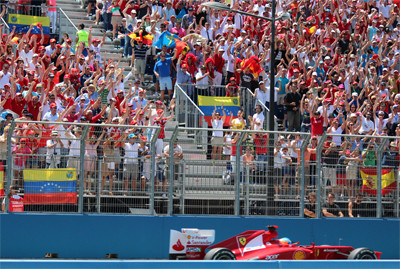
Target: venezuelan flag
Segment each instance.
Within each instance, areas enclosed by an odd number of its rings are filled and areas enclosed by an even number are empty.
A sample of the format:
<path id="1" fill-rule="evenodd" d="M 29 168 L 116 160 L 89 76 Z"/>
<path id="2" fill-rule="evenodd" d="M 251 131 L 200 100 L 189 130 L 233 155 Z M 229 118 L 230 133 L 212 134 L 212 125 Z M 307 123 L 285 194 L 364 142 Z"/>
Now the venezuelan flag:
<path id="1" fill-rule="evenodd" d="M 23 171 L 24 179 L 24 200 L 25 204 L 64 204 L 71 203 L 76 204 L 77 200 L 76 169 L 66 168 L 62 168 L 58 169 L 26 169 Z"/>
<path id="2" fill-rule="evenodd" d="M 34 26 L 32 30 L 31 29 L 31 34 L 39 35 L 40 38 L 41 32 L 40 26 L 42 29 L 43 27 L 43 33 L 45 37 L 45 43 L 47 43 L 50 35 L 50 18 L 48 17 L 33 16 L 16 14 L 9 14 L 8 21 L 10 29 L 12 29 L 14 25 L 16 28 L 16 32 L 27 33 L 30 27 L 30 24 Z"/>
<path id="3" fill-rule="evenodd" d="M 360 170 L 361 176 L 363 180 L 363 186 L 362 188 L 363 192 L 366 192 L 372 195 L 376 195 L 377 193 L 377 169 L 376 167 L 373 167 L 369 168 L 361 168 Z M 396 186 L 395 181 L 395 177 L 394 172 L 392 168 L 383 168 L 381 174 L 381 190 L 382 195 L 389 193 L 394 190 Z"/>
<path id="4" fill-rule="evenodd" d="M 240 97 L 225 97 L 203 96 L 198 95 L 198 103 L 199 107 L 205 116 L 205 120 L 207 121 L 209 126 L 211 126 L 211 120 L 213 112 L 216 106 L 218 112 L 220 112 L 223 116 L 222 109 L 222 105 L 225 112 L 226 118 L 223 126 L 229 126 L 230 116 L 232 112 L 233 118 L 237 118 L 237 114 L 240 109 Z"/>
<path id="5" fill-rule="evenodd" d="M 157 41 L 157 42 L 154 43 L 154 46 L 160 49 L 165 45 L 168 47 L 166 48 L 172 48 L 176 46 L 175 41 L 175 40 L 179 40 L 179 38 L 177 35 L 173 34 L 168 31 L 166 31 L 162 33 Z"/>

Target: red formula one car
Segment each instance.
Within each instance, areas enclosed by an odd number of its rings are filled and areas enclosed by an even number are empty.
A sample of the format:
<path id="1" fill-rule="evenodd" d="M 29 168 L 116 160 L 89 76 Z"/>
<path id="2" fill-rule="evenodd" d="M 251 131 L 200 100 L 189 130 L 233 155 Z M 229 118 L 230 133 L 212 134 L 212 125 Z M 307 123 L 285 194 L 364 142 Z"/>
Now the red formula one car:
<path id="1" fill-rule="evenodd" d="M 186 259 L 197 260 L 201 259 L 208 260 L 324 260 L 347 259 L 379 259 L 382 253 L 365 248 L 354 248 L 350 246 L 329 246 L 325 245 L 317 246 L 313 244 L 306 246 L 299 245 L 299 242 L 293 243 L 287 238 L 277 239 L 278 235 L 276 230 L 279 226 L 268 226 L 268 231 L 262 230 L 252 230 L 244 232 L 221 242 L 213 245 L 215 234 L 214 230 L 182 229 L 182 232 L 171 230 L 170 239 L 170 259 Z"/>

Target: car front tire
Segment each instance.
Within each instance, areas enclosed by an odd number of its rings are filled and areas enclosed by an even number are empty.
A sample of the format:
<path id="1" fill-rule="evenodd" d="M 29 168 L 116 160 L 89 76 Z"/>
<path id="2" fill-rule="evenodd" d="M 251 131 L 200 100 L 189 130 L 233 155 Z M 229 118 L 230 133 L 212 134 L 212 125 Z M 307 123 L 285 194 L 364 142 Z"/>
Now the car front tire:
<path id="1" fill-rule="evenodd" d="M 224 248 L 213 248 L 215 249 L 211 249 L 205 256 L 204 260 L 236 260 L 236 258 L 234 254 L 233 254 L 231 250 Z"/>
<path id="2" fill-rule="evenodd" d="M 376 254 L 371 250 L 367 248 L 357 248 L 352 251 L 348 257 L 349 260 L 376 260 L 377 258 Z"/>

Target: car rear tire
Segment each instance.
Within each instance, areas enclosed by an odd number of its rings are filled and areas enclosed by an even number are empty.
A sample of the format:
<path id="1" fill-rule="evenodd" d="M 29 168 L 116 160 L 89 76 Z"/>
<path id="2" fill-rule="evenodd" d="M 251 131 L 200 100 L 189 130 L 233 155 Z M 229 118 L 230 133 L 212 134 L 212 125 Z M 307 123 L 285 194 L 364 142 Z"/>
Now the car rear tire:
<path id="1" fill-rule="evenodd" d="M 204 260 L 236 260 L 236 258 L 232 251 L 226 248 L 213 248 L 215 249 L 211 249 L 205 256 Z"/>
<path id="2" fill-rule="evenodd" d="M 348 257 L 349 260 L 376 260 L 377 258 L 376 254 L 371 250 L 367 248 L 357 248 L 352 251 Z"/>

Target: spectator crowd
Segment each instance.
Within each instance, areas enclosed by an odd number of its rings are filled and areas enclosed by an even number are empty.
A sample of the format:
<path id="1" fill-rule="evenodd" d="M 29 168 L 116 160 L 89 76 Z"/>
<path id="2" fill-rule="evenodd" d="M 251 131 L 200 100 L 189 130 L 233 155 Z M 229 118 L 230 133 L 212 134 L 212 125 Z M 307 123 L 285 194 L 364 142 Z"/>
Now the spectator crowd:
<path id="1" fill-rule="evenodd" d="M 86 189 L 90 193 L 90 184 L 96 156 L 104 158 L 104 178 L 113 179 L 120 163 L 126 191 L 130 181 L 136 189 L 136 179 L 141 179 L 142 190 L 150 172 L 162 170 L 144 166 L 152 149 L 160 159 L 168 155 L 163 148 L 164 130 L 160 131 L 155 150 L 147 146 L 152 133 L 141 127 L 148 126 L 163 126 L 174 117 L 175 84 L 182 84 L 188 96 L 197 102 L 197 95 L 243 97 L 243 89 L 249 89 L 254 95 L 255 115 L 245 115 L 241 109 L 236 116 L 213 111 L 212 129 L 222 129 L 226 116 L 231 116 L 229 124 L 232 129 L 250 129 L 259 132 L 247 137 L 255 146 L 246 148 L 246 153 L 241 153 L 244 165 L 251 164 L 251 170 L 262 178 L 266 168 L 257 162 L 266 162 L 268 136 L 263 134 L 264 118 L 263 110 L 270 105 L 270 77 L 271 65 L 276 74 L 274 87 L 276 116 L 286 131 L 311 133 L 312 137 L 307 149 L 307 185 L 315 185 L 316 146 L 323 133 L 328 135 L 322 155 L 324 182 L 334 194 L 354 197 L 360 188 L 358 167 L 374 166 L 380 161 L 398 171 L 398 140 L 390 136 L 400 136 L 399 114 L 400 96 L 400 2 L 391 0 L 277 1 L 276 17 L 284 15 L 290 19 L 276 21 L 276 40 L 271 40 L 271 22 L 231 12 L 214 10 L 200 5 L 205 1 L 112 0 L 88 1 L 87 16 L 95 19 L 92 25 L 80 25 L 75 39 L 65 34 L 60 42 L 52 38 L 46 45 L 43 37 L 12 31 L 9 35 L 3 34 L 1 40 L 0 73 L 1 107 L 3 114 L 1 145 L 4 154 L 8 126 L 13 119 L 49 122 L 45 124 L 17 124 L 12 153 L 32 156 L 15 158 L 14 170 L 16 179 L 21 179 L 24 167 L 79 167 L 79 144 L 66 138 L 79 138 L 82 134 L 82 127 L 57 125 L 57 121 L 100 124 L 87 134 L 85 168 Z M 299 152 L 303 139 L 300 135 L 280 136 L 274 150 L 274 167 L 276 171 L 275 194 L 286 194 L 287 186 L 296 175 Z M 213 131 L 211 158 L 236 160 L 236 134 Z M 231 8 L 271 18 L 271 2 L 262 0 L 231 1 Z M 187 42 L 188 50 L 183 52 L 165 45 L 160 47 L 153 46 L 166 30 Z M 124 50 L 118 57 L 111 57 L 101 49 L 109 39 Z M 145 86 L 146 75 L 153 76 L 156 101 L 147 100 Z M 389 138 L 383 160 L 378 160 L 374 148 L 380 146 L 382 136 Z M 128 73 L 121 65 L 122 56 L 128 58 L 132 70 Z M 375 138 L 341 138 L 341 134 L 370 135 Z M 103 25 L 103 36 L 99 39 L 93 36 L 97 25 Z M 101 128 L 101 123 L 117 124 L 113 128 Z M 252 57 L 255 61 L 253 67 L 243 64 Z M 270 47 L 274 41 L 276 50 L 272 59 Z M 118 124 L 130 124 L 133 128 L 118 128 Z M 182 158 L 182 149 L 177 149 L 177 159 Z M 137 168 L 139 157 L 143 159 L 141 169 Z M 55 154 L 69 158 L 50 158 Z M 147 40 L 152 34 L 152 44 Z"/>

